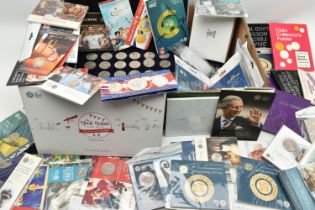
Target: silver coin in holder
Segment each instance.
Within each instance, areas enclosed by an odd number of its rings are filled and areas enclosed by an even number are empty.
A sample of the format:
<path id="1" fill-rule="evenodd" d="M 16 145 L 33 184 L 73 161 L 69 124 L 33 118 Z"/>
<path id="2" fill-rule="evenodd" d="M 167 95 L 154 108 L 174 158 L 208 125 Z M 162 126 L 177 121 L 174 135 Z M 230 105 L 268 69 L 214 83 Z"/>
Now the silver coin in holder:
<path id="1" fill-rule="evenodd" d="M 135 60 L 140 58 L 141 56 L 142 55 L 138 52 L 131 52 L 129 55 L 130 59 L 131 59 Z"/>
<path id="2" fill-rule="evenodd" d="M 116 166 L 111 162 L 107 162 L 103 163 L 101 167 L 101 171 L 104 175 L 108 176 L 113 174 L 115 172 Z"/>
<path id="3" fill-rule="evenodd" d="M 153 70 L 146 70 L 145 73 L 155 72 Z"/>
<path id="4" fill-rule="evenodd" d="M 118 52 L 120 53 L 117 53 L 115 57 L 119 60 L 123 60 L 127 58 L 127 54 L 123 52 Z"/>
<path id="5" fill-rule="evenodd" d="M 106 69 L 110 68 L 111 64 L 109 61 L 102 61 L 99 65 L 100 68 L 102 69 Z"/>
<path id="6" fill-rule="evenodd" d="M 141 72 L 137 70 L 131 70 L 129 73 L 129 75 L 138 74 L 142 73 Z"/>
<path id="7" fill-rule="evenodd" d="M 96 63 L 92 61 L 89 61 L 85 63 L 84 66 L 86 68 L 90 69 L 94 69 L 96 67 Z"/>
<path id="8" fill-rule="evenodd" d="M 168 53 L 160 55 L 159 54 L 159 58 L 162 59 L 168 59 L 170 56 L 170 54 Z"/>
<path id="9" fill-rule="evenodd" d="M 147 187 L 152 186 L 155 182 L 154 176 L 153 173 L 152 173 L 148 171 L 144 171 L 146 172 L 142 172 L 139 176 L 139 182 L 141 186 L 145 186 Z"/>
<path id="10" fill-rule="evenodd" d="M 89 53 L 86 55 L 86 59 L 92 61 L 96 60 L 98 57 L 99 56 L 95 53 Z"/>
<path id="11" fill-rule="evenodd" d="M 82 167 L 77 171 L 77 176 L 79 177 L 83 177 L 87 176 L 88 170 L 86 168 Z"/>
<path id="12" fill-rule="evenodd" d="M 108 71 L 101 71 L 100 73 L 99 71 L 98 77 L 103 78 L 110 77 L 110 72 Z"/>
<path id="13" fill-rule="evenodd" d="M 145 54 L 144 52 L 144 57 L 148 59 L 154 59 L 156 55 L 154 54 L 156 53 L 150 52 L 146 52 Z"/>
<path id="14" fill-rule="evenodd" d="M 126 67 L 126 62 L 122 61 L 118 61 L 114 64 L 115 68 L 120 69 L 122 69 Z"/>
<path id="15" fill-rule="evenodd" d="M 109 60 L 114 56 L 110 53 L 106 52 L 101 55 L 102 60 Z"/>
<path id="16" fill-rule="evenodd" d="M 135 61 L 131 61 L 129 64 L 129 68 L 130 67 L 134 69 L 136 69 L 140 67 L 141 65 L 142 64 L 138 61 L 134 60 Z"/>
<path id="17" fill-rule="evenodd" d="M 115 76 L 125 76 L 126 74 L 126 72 L 121 70 L 119 70 L 115 72 L 114 75 Z"/>
<path id="18" fill-rule="evenodd" d="M 143 61 L 143 65 L 146 67 L 150 67 L 149 68 L 154 66 L 155 65 L 155 61 L 152 59 L 146 59 Z"/>
<path id="19" fill-rule="evenodd" d="M 171 66 L 171 62 L 168 60 L 161 60 L 159 63 L 159 65 L 163 68 L 169 68 Z"/>

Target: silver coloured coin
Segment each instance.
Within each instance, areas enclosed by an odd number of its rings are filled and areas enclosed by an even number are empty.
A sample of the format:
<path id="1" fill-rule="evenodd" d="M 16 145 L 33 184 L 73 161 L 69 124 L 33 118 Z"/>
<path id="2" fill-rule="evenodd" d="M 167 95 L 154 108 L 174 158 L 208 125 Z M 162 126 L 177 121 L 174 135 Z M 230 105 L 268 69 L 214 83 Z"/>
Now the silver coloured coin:
<path id="1" fill-rule="evenodd" d="M 156 55 L 154 54 L 156 53 L 150 52 L 146 52 L 145 54 L 144 52 L 144 57 L 148 59 L 154 59 Z"/>
<path id="2" fill-rule="evenodd" d="M 133 52 L 129 54 L 130 59 L 131 59 L 135 60 L 140 58 L 141 56 L 142 55 L 138 52 Z"/>
<path id="3" fill-rule="evenodd" d="M 145 73 L 154 72 L 153 70 L 146 70 Z"/>
<path id="4" fill-rule="evenodd" d="M 95 53 L 89 53 L 86 55 L 86 59 L 92 61 L 96 60 L 98 57 L 99 56 Z"/>
<path id="5" fill-rule="evenodd" d="M 115 171 L 116 166 L 111 162 L 107 162 L 103 163 L 101 167 L 101 171 L 104 175 L 108 176 L 113 174 Z"/>
<path id="6" fill-rule="evenodd" d="M 161 60 L 159 63 L 159 65 L 163 68 L 169 68 L 171 66 L 171 62 L 168 60 Z"/>
<path id="7" fill-rule="evenodd" d="M 109 60 L 114 56 L 110 53 L 106 52 L 102 54 L 101 57 L 103 60 Z"/>
<path id="8" fill-rule="evenodd" d="M 100 73 L 99 71 L 98 77 L 103 78 L 110 77 L 110 72 L 108 71 L 101 71 Z"/>
<path id="9" fill-rule="evenodd" d="M 111 64 L 109 61 L 102 61 L 99 65 L 100 68 L 102 69 L 106 69 L 110 68 Z"/>
<path id="10" fill-rule="evenodd" d="M 141 72 L 137 70 L 131 70 L 129 73 L 129 75 L 138 74 L 142 73 Z"/>
<path id="11" fill-rule="evenodd" d="M 127 56 L 127 54 L 123 52 L 120 52 L 116 54 L 116 58 L 119 60 L 124 60 Z"/>
<path id="12" fill-rule="evenodd" d="M 114 64 L 115 68 L 120 69 L 122 69 L 126 67 L 126 62 L 122 61 L 118 61 Z"/>
<path id="13" fill-rule="evenodd" d="M 150 171 L 144 171 L 146 172 L 142 172 L 139 176 L 139 181 L 140 185 L 148 187 L 153 185 L 154 183 L 155 182 L 153 173 L 149 172 Z"/>
<path id="14" fill-rule="evenodd" d="M 135 61 L 131 61 L 129 64 L 130 67 L 134 69 L 136 69 L 140 67 L 141 65 L 142 64 L 138 61 L 134 60 Z"/>
<path id="15" fill-rule="evenodd" d="M 85 177 L 86 176 L 88 171 L 87 170 L 86 168 L 82 167 L 77 171 L 77 176 L 80 177 Z"/>
<path id="16" fill-rule="evenodd" d="M 143 65 L 146 67 L 150 67 L 149 68 L 154 66 L 155 65 L 155 61 L 152 59 L 146 59 L 143 61 Z"/>
<path id="17" fill-rule="evenodd" d="M 92 61 L 89 61 L 85 63 L 84 66 L 86 68 L 90 69 L 94 69 L 96 67 L 96 63 Z"/>
<path id="18" fill-rule="evenodd" d="M 114 75 L 115 76 L 125 76 L 126 74 L 126 72 L 121 70 L 119 70 L 115 72 Z"/>
<path id="19" fill-rule="evenodd" d="M 159 55 L 160 60 L 161 59 L 167 59 L 171 56 L 170 55 L 169 53 L 165 53 L 167 54 Z"/>

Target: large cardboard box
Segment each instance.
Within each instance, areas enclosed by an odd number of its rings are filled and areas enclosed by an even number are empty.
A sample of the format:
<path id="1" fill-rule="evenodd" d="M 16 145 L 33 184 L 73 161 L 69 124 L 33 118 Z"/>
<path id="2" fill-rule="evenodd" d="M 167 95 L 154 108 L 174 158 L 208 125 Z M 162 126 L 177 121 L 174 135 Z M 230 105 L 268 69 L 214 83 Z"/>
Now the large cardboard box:
<path id="1" fill-rule="evenodd" d="M 31 128 L 38 153 L 74 154 L 83 155 L 101 155 L 124 156 L 132 156 L 139 152 L 142 148 L 160 146 L 161 142 L 163 126 L 165 105 L 165 94 L 114 101 L 101 102 L 99 93 L 95 94 L 85 105 L 81 106 L 42 91 L 38 86 L 29 86 L 19 87 L 20 93 Z"/>

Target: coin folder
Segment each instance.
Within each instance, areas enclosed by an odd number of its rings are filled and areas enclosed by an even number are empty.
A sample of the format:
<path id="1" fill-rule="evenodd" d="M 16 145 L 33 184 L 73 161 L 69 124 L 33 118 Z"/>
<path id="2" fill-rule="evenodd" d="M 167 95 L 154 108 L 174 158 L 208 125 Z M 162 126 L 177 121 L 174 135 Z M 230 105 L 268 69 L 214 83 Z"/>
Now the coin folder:
<path id="1" fill-rule="evenodd" d="M 173 54 L 170 52 L 164 55 L 158 55 L 154 50 L 144 51 L 140 49 L 134 47 L 130 47 L 126 49 L 119 51 L 99 51 L 79 52 L 77 65 L 74 67 L 79 68 L 88 68 L 90 74 L 104 78 L 108 77 L 129 75 L 154 71 L 168 69 L 174 72 L 175 68 Z"/>

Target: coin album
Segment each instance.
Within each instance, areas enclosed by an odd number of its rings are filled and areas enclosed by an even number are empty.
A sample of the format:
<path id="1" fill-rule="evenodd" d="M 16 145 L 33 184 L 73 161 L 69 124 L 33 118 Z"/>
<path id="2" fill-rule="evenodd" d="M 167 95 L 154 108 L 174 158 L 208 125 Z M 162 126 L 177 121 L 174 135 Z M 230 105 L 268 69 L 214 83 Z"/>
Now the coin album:
<path id="1" fill-rule="evenodd" d="M 90 74 L 104 78 L 108 77 L 129 75 L 155 71 L 158 70 L 168 69 L 172 70 L 175 69 L 174 58 L 172 53 L 168 53 L 160 56 L 153 51 L 144 51 L 140 49 L 134 47 L 130 47 L 127 49 L 116 52 L 112 50 L 112 51 L 101 52 L 97 51 L 93 52 L 79 52 L 78 59 L 77 68 L 88 68 Z"/>
<path id="2" fill-rule="evenodd" d="M 229 209 L 229 199 L 227 185 L 227 179 L 225 171 L 225 167 L 224 163 L 215 162 L 197 161 L 176 160 L 172 160 L 171 165 L 170 191 L 170 202 L 171 208 L 185 208 L 208 209 Z"/>
<path id="3" fill-rule="evenodd" d="M 290 204 L 278 177 L 279 170 L 276 167 L 269 163 L 251 159 L 241 157 L 241 166 L 237 169 L 238 174 L 237 181 L 237 200 L 247 203 L 266 207 L 291 210 L 292 208 Z"/>

